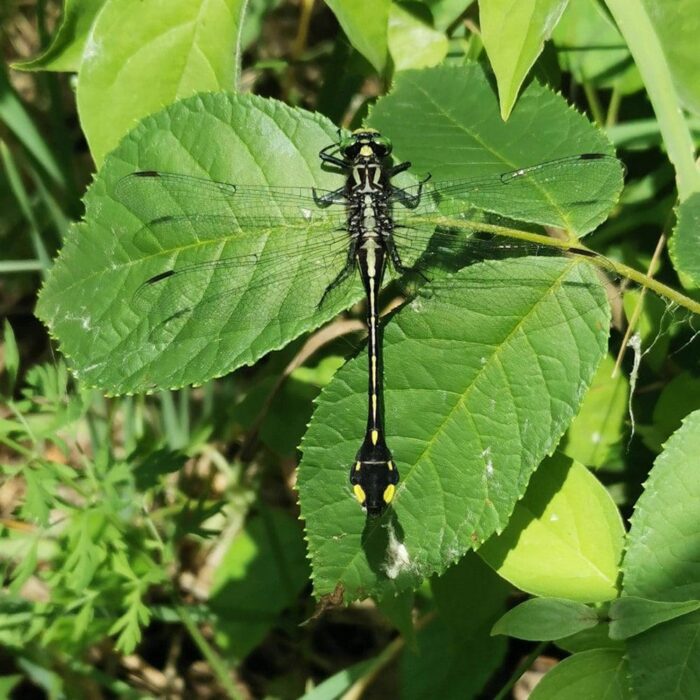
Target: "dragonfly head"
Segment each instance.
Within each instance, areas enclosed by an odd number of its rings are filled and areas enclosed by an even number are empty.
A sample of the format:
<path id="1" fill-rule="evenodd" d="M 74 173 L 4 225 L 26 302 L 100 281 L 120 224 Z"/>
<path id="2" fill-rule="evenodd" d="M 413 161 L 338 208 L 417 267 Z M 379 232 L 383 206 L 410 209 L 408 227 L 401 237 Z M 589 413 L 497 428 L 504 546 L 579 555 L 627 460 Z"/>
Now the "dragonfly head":
<path id="1" fill-rule="evenodd" d="M 355 497 L 370 517 L 380 516 L 393 499 L 399 478 L 398 471 L 386 446 L 381 444 L 372 445 L 365 442 L 359 452 L 350 473 L 350 480 Z"/>
<path id="2" fill-rule="evenodd" d="M 389 156 L 392 150 L 392 146 L 391 141 L 387 138 L 382 136 L 377 130 L 369 128 L 362 128 L 354 131 L 347 137 L 342 138 L 339 144 L 339 149 L 344 158 L 350 162 L 365 162 L 373 160 L 379 160 Z"/>

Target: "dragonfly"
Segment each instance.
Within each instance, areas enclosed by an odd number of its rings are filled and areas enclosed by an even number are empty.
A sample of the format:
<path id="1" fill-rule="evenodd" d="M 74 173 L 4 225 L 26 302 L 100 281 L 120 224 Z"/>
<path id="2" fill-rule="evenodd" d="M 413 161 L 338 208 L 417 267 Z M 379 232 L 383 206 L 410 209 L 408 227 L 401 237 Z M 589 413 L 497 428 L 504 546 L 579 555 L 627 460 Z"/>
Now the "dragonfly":
<path id="1" fill-rule="evenodd" d="M 602 153 L 577 154 L 485 178 L 430 182 L 430 176 L 402 187 L 391 181 L 410 169 L 410 161 L 392 162 L 392 141 L 375 129 L 360 128 L 321 149 L 319 156 L 322 165 L 344 175 L 344 184 L 337 189 L 248 186 L 215 181 L 183 174 L 149 170 L 134 172 L 118 181 L 114 193 L 127 207 L 149 222 L 134 235 L 133 246 L 163 261 L 163 269 L 143 280 L 133 298 L 132 307 L 150 318 L 153 342 L 167 343 L 185 331 L 204 333 L 223 318 L 234 327 L 244 326 L 256 312 L 246 298 L 280 298 L 280 317 L 309 317 L 348 287 L 359 274 L 365 296 L 368 357 L 367 413 L 365 434 L 348 474 L 353 494 L 371 519 L 383 514 L 395 497 L 400 474 L 385 438 L 379 296 L 388 275 L 428 280 L 429 261 L 479 257 L 491 242 L 475 234 L 474 212 L 489 213 L 499 218 L 509 213 L 521 221 L 564 227 L 568 218 L 589 212 L 593 202 L 601 202 L 605 212 L 613 206 L 622 165 L 615 157 Z M 542 214 L 542 197 L 554 183 L 562 195 L 550 219 Z M 287 302 L 288 290 L 300 288 L 315 304 Z M 209 259 L 195 261 L 180 254 L 184 249 L 196 254 L 199 248 L 217 253 Z M 520 242 L 501 246 L 524 255 L 540 247 Z M 562 247 L 576 255 L 595 255 L 587 249 L 574 243 Z"/>

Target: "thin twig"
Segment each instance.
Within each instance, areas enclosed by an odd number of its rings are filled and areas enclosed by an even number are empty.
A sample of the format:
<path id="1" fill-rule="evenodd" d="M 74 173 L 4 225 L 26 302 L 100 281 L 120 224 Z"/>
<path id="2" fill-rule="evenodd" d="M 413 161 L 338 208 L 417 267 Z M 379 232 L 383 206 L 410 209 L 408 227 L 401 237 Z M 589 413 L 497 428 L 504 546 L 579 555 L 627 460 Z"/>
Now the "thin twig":
<path id="1" fill-rule="evenodd" d="M 643 308 L 643 304 L 647 289 L 646 287 L 642 287 L 637 303 L 629 320 L 615 363 L 611 378 L 615 378 L 618 373 L 631 336 L 641 315 Z M 651 280 L 666 242 L 666 234 L 662 233 L 659 238 L 655 249 L 647 269 L 647 275 Z"/>
<path id="2" fill-rule="evenodd" d="M 539 643 L 525 659 L 516 669 L 506 684 L 498 693 L 493 700 L 504 700 L 518 681 L 523 675 L 532 665 L 549 643 L 547 640 Z"/>
<path id="3" fill-rule="evenodd" d="M 383 669 L 391 663 L 396 658 L 403 649 L 406 643 L 403 636 L 399 636 L 387 645 L 383 651 L 376 657 L 375 662 L 364 675 L 357 679 L 344 695 L 342 696 L 342 700 L 359 700 L 365 691 L 371 684 Z M 431 611 L 415 622 L 414 628 L 416 632 L 431 622 L 436 616 L 435 612 Z"/>

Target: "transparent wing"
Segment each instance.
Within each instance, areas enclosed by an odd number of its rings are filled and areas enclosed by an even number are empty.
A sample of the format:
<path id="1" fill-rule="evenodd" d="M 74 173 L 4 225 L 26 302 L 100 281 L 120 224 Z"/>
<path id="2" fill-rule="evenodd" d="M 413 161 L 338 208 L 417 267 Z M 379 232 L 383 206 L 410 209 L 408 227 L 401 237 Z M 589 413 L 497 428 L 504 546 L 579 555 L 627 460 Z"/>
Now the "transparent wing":
<path id="1" fill-rule="evenodd" d="M 126 176 L 116 183 L 113 194 L 145 224 L 123 241 L 132 258 L 147 263 L 142 282 L 131 301 L 132 308 L 147 320 L 151 341 L 171 339 L 259 326 L 263 317 L 288 321 L 309 317 L 318 311 L 318 304 L 328 286 L 348 264 L 348 241 L 344 206 L 320 206 L 314 199 L 323 197 L 342 204 L 343 200 L 324 189 L 275 187 L 245 187 L 174 173 L 143 171 Z"/>
<path id="2" fill-rule="evenodd" d="M 172 337 L 188 325 L 187 334 L 192 336 L 227 327 L 240 329 L 259 324 L 262 316 L 279 317 L 288 321 L 310 317 L 319 310 L 319 303 L 328 287 L 348 265 L 349 238 L 345 231 L 322 229 L 309 225 L 301 227 L 270 228 L 261 235 L 260 230 L 247 231 L 233 227 L 228 217 L 206 217 L 207 232 L 215 237 L 215 245 L 205 239 L 191 239 L 193 219 L 160 221 L 147 231 L 154 236 L 154 273 L 139 286 L 130 303 L 139 315 L 147 316 L 152 340 L 164 340 Z M 166 231 L 170 247 L 164 249 L 160 235 L 161 225 Z M 203 255 L 213 256 L 200 262 L 191 262 Z M 331 299 L 347 291 L 346 284 Z"/>
<path id="3" fill-rule="evenodd" d="M 621 190 L 625 168 L 619 160 L 606 154 L 594 153 L 571 156 L 485 178 L 426 183 L 420 196 L 420 202 L 413 208 L 402 206 L 420 194 L 419 185 L 395 191 L 394 199 L 397 222 L 410 226 L 412 221 L 419 222 L 437 214 L 467 217 L 475 211 L 490 212 L 510 219 L 566 229 L 577 234 L 587 233 L 601 223 L 615 204 Z"/>
<path id="4" fill-rule="evenodd" d="M 117 182 L 113 191 L 114 195 L 134 213 L 146 222 L 168 217 L 177 218 L 193 216 L 227 216 L 245 226 L 273 226 L 292 221 L 310 222 L 319 219 L 343 220 L 343 207 L 323 207 L 316 203 L 315 198 L 330 197 L 333 193 L 323 189 L 286 187 L 242 186 L 179 174 L 154 171 L 140 171 L 126 176 Z M 342 198 L 337 198 L 338 203 L 342 202 Z"/>
<path id="5" fill-rule="evenodd" d="M 441 270 L 451 273 L 477 261 L 509 257 L 521 257 L 527 255 L 562 255 L 567 251 L 540 243 L 481 233 L 479 228 L 465 221 L 457 221 L 452 226 L 444 222 L 437 225 L 426 216 L 426 221 L 414 220 L 411 225 L 402 225 L 395 229 L 393 236 L 397 254 L 402 265 L 434 281 L 434 271 Z"/>

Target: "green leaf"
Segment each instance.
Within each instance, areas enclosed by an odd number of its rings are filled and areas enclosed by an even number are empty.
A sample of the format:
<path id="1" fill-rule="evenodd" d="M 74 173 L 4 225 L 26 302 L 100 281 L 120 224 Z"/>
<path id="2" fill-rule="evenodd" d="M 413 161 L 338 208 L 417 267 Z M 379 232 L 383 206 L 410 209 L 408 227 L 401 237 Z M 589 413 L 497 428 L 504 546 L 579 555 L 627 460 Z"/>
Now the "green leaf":
<path id="1" fill-rule="evenodd" d="M 532 479 L 523 499 L 516 505 L 509 523 L 502 534 L 492 538 L 479 550 L 479 554 L 505 578 L 520 588 L 532 594 L 586 602 L 603 602 L 617 597 L 616 583 L 624 539 L 624 527 L 614 502 L 602 484 L 583 466 L 559 454 L 540 467 Z"/>
<path id="2" fill-rule="evenodd" d="M 680 427 L 684 418 L 693 411 L 700 409 L 700 379 L 689 372 L 683 371 L 671 380 L 663 389 L 654 407 L 652 425 L 638 425 L 639 432 L 643 437 L 645 445 L 654 452 L 660 453 L 663 443 Z"/>
<path id="3" fill-rule="evenodd" d="M 700 601 L 695 600 L 684 602 L 667 602 L 651 600 L 630 596 L 625 596 L 612 602 L 609 613 L 611 621 L 610 626 L 610 634 L 611 638 L 620 640 L 629 638 L 639 634 L 659 624 L 675 619 L 688 613 L 700 609 Z"/>
<path id="4" fill-rule="evenodd" d="M 28 60 L 13 63 L 12 67 L 17 70 L 36 71 L 40 70 L 53 71 L 78 72 L 82 59 L 83 52 L 96 16 L 108 0 L 66 0 L 63 9 L 61 23 L 50 44 L 39 56 Z"/>
<path id="5" fill-rule="evenodd" d="M 526 88 L 507 123 L 500 121 L 497 97 L 481 66 L 471 63 L 460 67 L 444 66 L 418 71 L 405 71 L 398 74 L 391 94 L 377 102 L 370 115 L 369 124 L 391 137 L 397 159 L 410 161 L 416 173 L 430 173 L 434 181 L 489 178 L 520 168 L 580 153 L 612 153 L 611 143 L 580 114 L 570 108 L 560 96 L 534 82 Z M 596 191 L 585 192 L 572 203 L 571 184 L 551 177 L 532 191 L 526 202 L 516 202 L 506 189 L 501 194 L 488 187 L 481 195 L 474 193 L 474 205 L 508 218 L 562 228 L 578 236 L 590 232 L 605 219 L 617 200 L 623 184 L 622 167 L 613 160 L 608 171 Z M 533 136 L 533 124 L 537 125 L 538 138 Z"/>
<path id="6" fill-rule="evenodd" d="M 584 604 L 569 600 L 556 598 L 536 598 L 526 601 L 507 612 L 493 627 L 492 634 L 505 635 L 532 641 L 542 641 L 562 638 L 596 626 L 599 620 L 595 610 Z"/>
<path id="7" fill-rule="evenodd" d="M 613 357 L 607 354 L 601 363 L 577 415 L 568 430 L 563 450 L 567 455 L 589 467 L 609 466 L 611 461 L 619 461 L 619 446 L 624 434 L 624 425 L 627 417 L 629 384 L 627 379 L 620 370 L 614 378 L 612 375 L 615 364 Z"/>
<path id="8" fill-rule="evenodd" d="M 700 411 L 696 411 L 685 418 L 682 425 L 665 444 L 663 452 L 656 460 L 646 483 L 644 492 L 636 504 L 628 539 L 627 550 L 623 564 L 623 588 L 626 595 L 665 601 L 700 600 L 700 580 L 697 575 L 697 554 L 700 543 L 700 510 L 696 507 L 700 496 L 700 483 L 697 478 L 697 465 L 700 452 Z"/>
<path id="9" fill-rule="evenodd" d="M 655 0 L 641 0 L 658 35 L 665 57 L 669 64 L 675 89 L 685 109 L 697 115 L 700 114 L 700 56 L 697 49 L 697 39 L 700 32 L 700 12 L 696 0 L 677 0 L 672 3 L 659 2 Z"/>
<path id="10" fill-rule="evenodd" d="M 386 63 L 388 53 L 387 44 L 387 32 L 391 7 L 391 0 L 353 0 L 349 2 L 345 0 L 325 0 L 335 16 L 351 44 L 367 59 L 378 72 L 383 72 Z"/>
<path id="11" fill-rule="evenodd" d="M 601 620 L 598 625 L 579 632 L 577 634 L 555 640 L 554 643 L 560 648 L 570 653 L 574 653 L 596 649 L 615 649 L 624 651 L 624 642 L 619 640 L 612 640 L 609 635 L 609 623 Z"/>
<path id="12" fill-rule="evenodd" d="M 53 181 L 65 190 L 66 184 L 66 179 L 53 151 L 48 145 L 39 131 L 9 82 L 3 66 L 0 70 L 0 119 L 40 164 Z"/>
<path id="13" fill-rule="evenodd" d="M 395 596 L 386 596 L 382 600 L 378 601 L 377 605 L 381 611 L 399 632 L 407 645 L 414 648 L 416 640 L 416 634 L 413 617 L 414 599 L 414 595 L 413 591 L 406 591 Z"/>
<path id="14" fill-rule="evenodd" d="M 564 70 L 570 71 L 578 83 L 599 87 L 613 87 L 623 94 L 634 93 L 642 88 L 641 79 L 623 39 L 603 5 L 595 0 L 576 0 L 569 3 L 554 31 L 552 37 L 557 49 L 557 56 Z"/>
<path id="15" fill-rule="evenodd" d="M 504 121 L 508 119 L 522 84 L 532 66 L 544 47 L 544 41 L 548 39 L 567 5 L 568 0 L 531 0 L 527 2 L 513 2 L 513 0 L 479 0 L 481 32 L 485 48 L 497 79 L 501 108 L 501 115 Z"/>
<path id="16" fill-rule="evenodd" d="M 506 524 L 534 469 L 562 436 L 605 350 L 609 312 L 596 276 L 585 264 L 554 258 L 523 258 L 471 265 L 448 280 L 443 286 L 421 295 L 388 323 L 384 342 L 386 434 L 402 479 L 388 518 L 365 522 L 365 514 L 349 496 L 348 472 L 364 431 L 367 373 L 365 354 L 347 364 L 323 391 L 304 442 L 298 484 L 317 596 L 332 592 L 340 581 L 348 598 L 384 594 L 414 586 L 425 576 L 439 572 Z M 602 521 L 605 538 L 594 528 L 590 543 L 604 550 L 591 561 L 603 564 L 617 554 L 608 529 L 620 521 Z M 596 595 L 615 595 L 607 570 L 597 572 Z M 598 517 L 602 507 L 597 494 Z"/>
<path id="17" fill-rule="evenodd" d="M 19 674 L 12 675 L 0 676 L 0 700 L 9 700 L 13 697 L 12 692 L 15 687 L 23 680 L 23 676 Z"/>
<path id="18" fill-rule="evenodd" d="M 2 347 L 3 355 L 4 373 L 7 378 L 3 380 L 1 390 L 6 396 L 11 397 L 14 392 L 17 376 L 19 369 L 19 353 L 12 327 L 6 318 L 3 325 L 3 340 Z"/>
<path id="19" fill-rule="evenodd" d="M 48 526 L 51 507 L 55 502 L 55 493 L 57 485 L 57 481 L 50 470 L 40 464 L 35 467 L 27 466 L 23 469 L 23 477 L 26 483 L 26 487 L 21 513 L 26 520 L 37 523 L 42 526 Z"/>
<path id="20" fill-rule="evenodd" d="M 419 3 L 428 7 L 433 18 L 434 27 L 442 31 L 446 31 L 454 21 L 458 19 L 476 0 L 416 0 L 415 4 Z"/>
<path id="21" fill-rule="evenodd" d="M 381 664 L 377 660 L 382 658 L 377 657 L 357 663 L 334 674 L 312 689 L 301 696 L 300 700 L 336 700 L 342 697 L 347 690 L 358 680 L 371 674 L 375 668 L 381 668 Z"/>
<path id="22" fill-rule="evenodd" d="M 677 223 L 669 243 L 669 250 L 673 263 L 683 280 L 687 282 L 686 286 L 700 287 L 700 193 L 695 193 L 679 205 L 677 212 Z"/>
<path id="23" fill-rule="evenodd" d="M 458 563 L 450 567 L 444 574 L 432 578 L 430 582 L 435 604 L 446 626 L 451 629 L 456 642 L 468 640 L 478 633 L 484 633 L 484 639 L 495 622 L 504 612 L 512 592 L 511 586 L 500 577 L 473 552 L 468 552 Z"/>
<path id="24" fill-rule="evenodd" d="M 605 700 L 632 700 L 633 696 L 628 689 L 627 672 L 627 664 L 622 650 L 595 649 L 576 654 L 561 661 L 542 678 L 529 696 L 529 700 L 591 700 L 591 698 L 605 698 Z M 643 697 L 661 697 L 651 695 Z"/>
<path id="25" fill-rule="evenodd" d="M 239 659 L 245 657 L 263 638 L 276 621 L 281 611 L 292 604 L 308 579 L 309 575 L 301 529 L 295 521 L 281 511 L 266 509 L 246 523 L 245 529 L 234 539 L 215 572 L 208 606 L 219 617 L 216 626 L 218 644 Z"/>
<path id="26" fill-rule="evenodd" d="M 511 588 L 474 555 L 470 553 L 443 575 L 432 579 L 431 583 L 439 616 L 418 632 L 416 649 L 404 651 L 400 663 L 401 694 L 402 700 L 420 700 L 424 698 L 439 698 L 443 700 L 459 700 L 476 697 L 487 681 L 504 660 L 508 640 L 490 637 L 489 630 L 492 624 L 505 609 Z"/>
<path id="27" fill-rule="evenodd" d="M 203 382 L 254 361 L 338 313 L 361 294 L 358 284 L 345 299 L 332 299 L 319 310 L 318 302 L 336 270 L 329 270 L 326 278 L 310 282 L 308 276 L 294 277 L 306 261 L 304 249 L 288 249 L 289 227 L 234 229 L 226 236 L 212 234 L 194 246 L 190 228 L 158 244 L 148 235 L 139 243 L 144 224 L 169 212 L 211 211 L 209 203 L 176 191 L 166 203 L 155 197 L 126 206 L 113 191 L 122 178 L 134 170 L 156 170 L 197 175 L 220 182 L 336 188 L 343 180 L 317 166 L 319 150 L 333 141 L 336 129 L 322 118 L 256 97 L 219 94 L 197 96 L 180 102 L 147 119 L 123 143 L 105 165 L 86 195 L 86 221 L 73 228 L 44 288 L 36 311 L 57 337 L 74 373 L 85 383 L 112 393 L 134 392 Z M 253 278 L 230 299 L 228 314 L 217 313 L 217 305 L 203 304 L 172 332 L 155 318 L 156 304 L 143 313 L 136 293 L 143 282 L 178 260 L 192 263 L 248 255 L 253 251 L 260 251 L 255 258 L 256 265 L 265 266 L 266 256 L 285 251 L 288 255 L 288 270 L 276 288 L 262 295 Z M 319 227 L 327 236 L 326 210 L 319 209 L 318 216 L 298 233 L 312 240 Z M 210 294 L 231 285 L 229 269 L 210 281 Z"/>
<path id="28" fill-rule="evenodd" d="M 645 632 L 626 641 L 627 657 L 632 690 L 640 698 L 695 698 L 700 696 L 700 611 L 686 615 L 656 626 Z"/>
<path id="29" fill-rule="evenodd" d="M 155 0 L 145 3 L 140 0 L 118 0 L 107 3 L 97 17 L 84 52 L 79 74 L 77 96 L 81 125 L 86 136 L 94 159 L 99 165 L 137 120 L 180 98 L 189 96 L 197 92 L 235 89 L 240 58 L 239 36 L 245 4 L 244 0 L 223 0 L 217 3 L 206 0 Z"/>
<path id="30" fill-rule="evenodd" d="M 139 461 L 135 466 L 133 472 L 136 488 L 140 491 L 144 491 L 157 486 L 163 477 L 176 471 L 182 468 L 187 460 L 187 456 L 181 453 L 165 449 L 161 449 L 147 455 L 145 459 Z M 131 455 L 131 459 L 138 460 L 139 454 Z"/>
<path id="31" fill-rule="evenodd" d="M 633 57 L 641 75 L 661 131 L 665 148 L 676 172 L 676 179 L 680 200 L 684 201 L 694 192 L 700 191 L 700 173 L 695 164 L 693 154 L 695 150 L 691 134 L 676 93 L 672 88 L 673 80 L 671 68 L 646 3 L 623 0 L 606 0 L 606 4 Z M 673 27 L 679 25 L 674 3 Z"/>
<path id="32" fill-rule="evenodd" d="M 448 49 L 448 40 L 445 34 L 432 28 L 429 23 L 423 20 L 407 9 L 397 4 L 392 4 L 390 11 L 388 29 L 388 46 L 396 71 L 437 65 L 446 57 Z"/>

